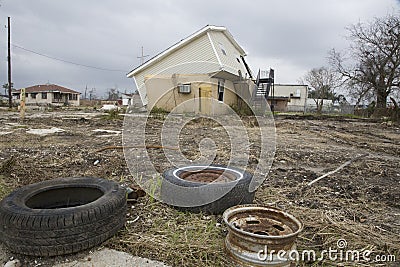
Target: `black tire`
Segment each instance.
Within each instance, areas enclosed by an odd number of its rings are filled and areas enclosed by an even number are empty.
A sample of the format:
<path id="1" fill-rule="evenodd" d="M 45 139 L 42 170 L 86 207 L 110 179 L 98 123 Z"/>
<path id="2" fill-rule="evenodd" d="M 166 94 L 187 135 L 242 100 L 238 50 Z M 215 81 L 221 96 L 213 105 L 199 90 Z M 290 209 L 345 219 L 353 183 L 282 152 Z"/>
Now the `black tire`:
<path id="1" fill-rule="evenodd" d="M 126 191 L 115 182 L 99 178 L 83 177 L 76 178 L 64 178 L 45 181 L 19 188 L 3 199 L 0 203 L 0 240 L 13 252 L 26 255 L 41 256 L 53 256 L 73 253 L 90 248 L 99 244 L 111 237 L 125 224 L 126 210 Z"/>
<path id="2" fill-rule="evenodd" d="M 194 212 L 202 212 L 208 214 L 222 214 L 226 209 L 239 204 L 251 204 L 254 199 L 255 191 L 251 192 L 249 190 L 249 186 L 253 175 L 246 171 L 241 170 L 237 168 L 227 167 L 219 165 L 210 165 L 205 169 L 222 169 L 235 175 L 234 171 L 242 174 L 237 176 L 236 176 L 234 181 L 230 181 L 222 183 L 215 183 L 190 181 L 180 178 L 179 172 L 182 168 L 176 168 L 168 170 L 163 173 L 163 181 L 161 189 L 161 200 L 174 207 L 180 210 Z M 185 200 L 192 200 L 197 198 L 208 204 L 192 206 L 190 201 L 186 205 Z M 220 192 L 227 192 L 219 198 L 211 202 L 207 201 L 211 197 L 219 196 Z M 204 166 L 193 165 L 184 168 L 192 168 L 196 171 L 196 168 L 204 168 Z"/>

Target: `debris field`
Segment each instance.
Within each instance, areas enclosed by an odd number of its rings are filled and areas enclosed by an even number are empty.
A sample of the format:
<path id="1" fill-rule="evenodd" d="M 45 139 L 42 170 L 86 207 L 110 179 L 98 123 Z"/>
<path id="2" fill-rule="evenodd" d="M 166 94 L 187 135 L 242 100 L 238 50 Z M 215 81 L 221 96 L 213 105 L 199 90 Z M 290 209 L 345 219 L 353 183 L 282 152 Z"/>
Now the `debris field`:
<path id="1" fill-rule="evenodd" d="M 274 160 L 268 176 L 256 192 L 255 203 L 277 207 L 291 213 L 303 222 L 304 229 L 297 239 L 297 249 L 321 251 L 336 247 L 339 239 L 346 240 L 348 250 L 372 250 L 374 255 L 395 255 L 398 265 L 400 254 L 400 127 L 386 122 L 345 117 L 280 115 L 275 118 L 276 134 L 276 150 Z M 128 169 L 122 149 L 123 115 L 118 118 L 109 118 L 101 113 L 91 112 L 63 111 L 27 113 L 24 121 L 20 121 L 18 113 L 4 111 L 0 113 L 0 199 L 16 188 L 35 182 L 63 177 L 94 176 L 116 181 L 125 186 L 137 188 L 134 175 Z M 230 266 L 224 251 L 224 241 L 227 231 L 220 215 L 193 214 L 176 210 L 146 195 L 128 203 L 126 227 L 100 246 L 163 262 L 171 266 Z M 229 140 L 222 126 L 210 120 L 199 119 L 189 123 L 182 129 L 179 144 L 187 158 L 194 159 L 199 155 L 198 141 L 202 138 L 211 138 L 218 148 L 214 163 L 223 164 L 229 161 L 230 149 Z M 68 261 L 68 257 L 36 258 L 14 255 L 0 244 L 0 266 L 12 258 L 18 258 L 28 266 L 51 266 L 56 263 Z M 153 116 L 146 125 L 146 145 L 160 145 L 160 128 L 163 122 L 162 116 Z M 252 132 L 258 130 L 251 117 L 242 117 L 249 133 L 251 144 L 249 163 L 249 172 L 256 166 L 259 145 L 257 137 L 252 141 Z M 157 171 L 161 172 L 171 166 L 164 158 L 162 149 L 149 149 L 150 156 Z M 316 262 L 299 262 L 299 266 L 338 265 L 326 259 Z M 378 262 L 362 262 L 363 266 L 375 266 Z M 344 266 L 352 266 L 352 262 L 339 262 Z M 330 172 L 325 177 L 309 185 L 314 180 Z M 348 161 L 352 161 L 339 170 L 335 170 Z"/>

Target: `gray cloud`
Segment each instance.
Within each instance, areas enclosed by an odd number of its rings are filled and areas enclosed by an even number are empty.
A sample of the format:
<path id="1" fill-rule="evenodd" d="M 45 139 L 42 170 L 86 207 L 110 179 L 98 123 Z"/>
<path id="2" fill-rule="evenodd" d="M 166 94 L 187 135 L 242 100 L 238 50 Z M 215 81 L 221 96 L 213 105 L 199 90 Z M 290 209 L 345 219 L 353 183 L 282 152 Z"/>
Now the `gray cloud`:
<path id="1" fill-rule="evenodd" d="M 251 1 L 198 1 L 170 0 L 130 1 L 126 0 L 114 1 L 75 0 L 63 1 L 39 0 L 2 0 L 0 8 L 0 22 L 6 24 L 8 15 L 12 20 L 12 42 L 27 49 L 70 61 L 101 68 L 123 70 L 118 72 L 95 70 L 53 60 L 13 47 L 13 81 L 17 88 L 49 82 L 69 87 L 83 92 L 86 85 L 90 88 L 96 87 L 100 95 L 108 88 L 117 86 L 122 90 L 132 91 L 134 87 L 132 80 L 126 78 L 125 74 L 139 64 L 140 48 L 144 46 L 146 54 L 153 56 L 176 42 L 208 24 L 226 26 L 248 53 L 248 60 L 254 70 L 272 67 L 276 69 L 277 82 L 294 83 L 311 68 L 326 65 L 327 51 L 334 47 L 341 49 L 348 45 L 343 37 L 346 33 L 345 26 L 360 21 L 367 21 L 376 16 L 382 16 L 390 12 L 398 12 L 400 2 L 393 0 L 370 0 L 360 1 L 354 0 L 320 1 L 313 0 L 293 1 L 286 0 L 276 1 L 255 0 Z M 0 82 L 6 83 L 6 28 L 0 26 L 0 48 L 1 52 Z"/>

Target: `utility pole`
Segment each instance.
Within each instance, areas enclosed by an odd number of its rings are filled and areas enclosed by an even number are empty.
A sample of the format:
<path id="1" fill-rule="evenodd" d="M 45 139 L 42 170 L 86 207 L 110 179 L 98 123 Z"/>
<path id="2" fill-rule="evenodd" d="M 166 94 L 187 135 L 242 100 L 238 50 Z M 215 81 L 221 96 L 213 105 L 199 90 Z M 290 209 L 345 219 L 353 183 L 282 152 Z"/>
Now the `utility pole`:
<path id="1" fill-rule="evenodd" d="M 148 57 L 150 55 L 144 55 L 144 49 L 142 45 L 141 50 L 141 56 L 136 57 L 139 58 L 140 58 L 141 62 L 141 64 L 142 66 L 144 62 L 144 58 Z"/>
<path id="2" fill-rule="evenodd" d="M 9 104 L 9 108 L 12 108 L 12 89 L 11 72 L 11 38 L 10 21 L 10 17 L 8 17 L 8 92 Z"/>

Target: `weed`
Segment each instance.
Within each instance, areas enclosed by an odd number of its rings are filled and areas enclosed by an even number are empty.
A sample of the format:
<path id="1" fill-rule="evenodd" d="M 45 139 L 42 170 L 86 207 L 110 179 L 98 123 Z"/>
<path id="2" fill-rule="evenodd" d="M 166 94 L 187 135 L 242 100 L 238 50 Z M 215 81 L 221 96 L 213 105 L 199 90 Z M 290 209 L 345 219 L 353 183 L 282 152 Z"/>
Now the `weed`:
<path id="1" fill-rule="evenodd" d="M 162 108 L 155 106 L 154 106 L 150 112 L 150 116 L 151 114 L 153 118 L 163 120 L 165 119 L 166 115 L 170 113 L 170 112 Z"/>
<path id="2" fill-rule="evenodd" d="M 239 107 L 239 106 L 235 104 L 231 104 L 230 106 L 231 108 L 237 115 L 242 116 L 253 116 L 254 114 L 250 107 L 247 105 L 243 105 L 245 106 Z"/>
<path id="3" fill-rule="evenodd" d="M 155 202 L 157 198 L 158 200 L 160 196 L 160 195 L 163 177 L 159 174 L 158 173 L 153 176 L 153 179 L 148 181 L 149 186 L 145 186 L 148 188 L 148 193 L 150 197 L 150 202 Z"/>
<path id="4" fill-rule="evenodd" d="M 112 110 L 110 110 L 106 112 L 106 114 L 101 117 L 105 120 L 121 120 L 122 118 L 122 116 L 120 116 L 120 111 L 116 109 Z"/>

